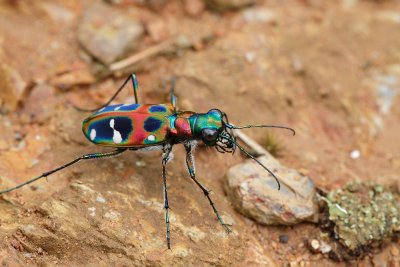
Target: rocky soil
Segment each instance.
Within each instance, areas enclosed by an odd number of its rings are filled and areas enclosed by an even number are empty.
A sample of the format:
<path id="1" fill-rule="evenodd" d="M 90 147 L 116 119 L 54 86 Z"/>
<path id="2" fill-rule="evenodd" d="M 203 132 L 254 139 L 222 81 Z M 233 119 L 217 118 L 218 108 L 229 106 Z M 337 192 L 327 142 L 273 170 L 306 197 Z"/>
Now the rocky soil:
<path id="1" fill-rule="evenodd" d="M 81 133 L 81 122 L 88 114 L 73 107 L 95 108 L 108 100 L 129 73 L 136 72 L 139 80 L 139 100 L 145 103 L 162 103 L 168 100 L 167 81 L 174 75 L 178 77 L 176 92 L 180 109 L 205 112 L 214 107 L 225 111 L 234 124 L 264 123 L 286 125 L 296 129 L 296 137 L 281 130 L 249 129 L 242 131 L 279 157 L 279 162 L 301 177 L 310 177 L 321 195 L 344 187 L 350 181 L 371 181 L 391 190 L 390 196 L 400 194 L 400 144 L 398 136 L 400 126 L 400 2 L 395 0 L 346 0 L 334 1 L 300 0 L 229 1 L 221 0 L 146 1 L 132 0 L 36 1 L 2 0 L 0 7 L 0 189 L 8 188 L 67 162 L 85 153 L 110 151 L 90 144 Z M 290 226 L 260 224 L 238 212 L 229 196 L 227 173 L 246 161 L 244 156 L 223 154 L 200 145 L 195 154 L 197 176 L 212 192 L 212 196 L 225 221 L 232 225 L 233 233 L 228 235 L 218 223 L 205 197 L 190 179 L 184 166 L 184 148 L 176 147 L 174 161 L 168 165 L 168 188 L 170 204 L 172 250 L 166 250 L 160 152 L 127 153 L 111 159 L 81 162 L 70 168 L 0 198 L 0 263 L 5 266 L 323 266 L 400 266 L 400 244 L 396 235 L 377 243 L 356 255 L 340 254 L 342 248 L 315 218 Z M 121 93 L 115 103 L 131 103 L 134 99 L 130 89 Z M 337 244 L 334 255 L 328 252 Z"/>

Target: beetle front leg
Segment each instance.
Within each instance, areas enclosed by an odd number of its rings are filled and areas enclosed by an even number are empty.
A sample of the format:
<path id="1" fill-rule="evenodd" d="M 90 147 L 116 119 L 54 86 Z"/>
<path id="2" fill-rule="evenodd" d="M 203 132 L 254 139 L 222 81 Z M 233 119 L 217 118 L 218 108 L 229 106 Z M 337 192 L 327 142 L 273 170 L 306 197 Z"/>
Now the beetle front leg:
<path id="1" fill-rule="evenodd" d="M 171 249 L 170 240 L 170 229 L 169 210 L 168 195 L 167 191 L 166 174 L 166 165 L 169 161 L 173 145 L 169 144 L 168 144 L 163 147 L 162 166 L 163 167 L 162 171 L 163 185 L 164 203 L 165 215 L 166 231 L 166 235 L 167 245 L 168 249 Z"/>
<path id="2" fill-rule="evenodd" d="M 215 206 L 209 194 L 209 191 L 196 179 L 195 174 L 195 167 L 194 160 L 192 152 L 194 146 L 190 143 L 186 143 L 184 144 L 186 151 L 186 163 L 189 174 L 191 178 L 202 191 L 207 198 L 218 220 L 228 233 L 232 232 L 232 231 L 228 225 L 223 220 Z"/>

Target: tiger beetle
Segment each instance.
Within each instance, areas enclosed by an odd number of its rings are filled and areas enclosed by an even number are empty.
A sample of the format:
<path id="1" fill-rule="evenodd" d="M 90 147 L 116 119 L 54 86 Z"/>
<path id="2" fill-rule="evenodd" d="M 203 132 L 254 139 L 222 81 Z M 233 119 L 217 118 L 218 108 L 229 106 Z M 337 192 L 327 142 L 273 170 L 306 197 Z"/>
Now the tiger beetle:
<path id="1" fill-rule="evenodd" d="M 61 166 L 16 186 L 5 190 L 0 191 L 1 194 L 15 190 L 70 166 L 82 160 L 106 158 L 122 154 L 128 150 L 139 151 L 162 149 L 162 172 L 167 246 L 170 250 L 170 223 L 168 210 L 169 206 L 167 188 L 166 166 L 172 157 L 172 147 L 177 144 L 183 144 L 186 151 L 186 164 L 190 177 L 202 191 L 209 202 L 218 220 L 228 233 L 232 231 L 221 217 L 213 202 L 207 189 L 196 179 L 194 159 L 192 154 L 198 141 L 202 141 L 206 146 L 215 147 L 218 152 L 225 153 L 234 153 L 236 148 L 254 160 L 260 165 L 276 180 L 279 191 L 280 187 L 279 179 L 271 171 L 252 155 L 237 143 L 233 130 L 256 127 L 263 128 L 280 128 L 290 130 L 294 135 L 295 131 L 289 127 L 273 125 L 250 125 L 239 127 L 229 123 L 227 115 L 218 109 L 212 109 L 205 113 L 198 113 L 190 111 L 178 111 L 176 107 L 176 98 L 174 92 L 176 81 L 174 77 L 171 82 L 170 97 L 170 104 L 139 104 L 137 95 L 138 87 L 136 75 L 132 73 L 121 86 L 105 104 L 95 109 L 78 109 L 82 111 L 94 113 L 83 121 L 82 131 L 88 140 L 97 145 L 117 148 L 110 152 L 85 154 Z M 131 79 L 136 104 L 124 104 L 110 105 Z"/>

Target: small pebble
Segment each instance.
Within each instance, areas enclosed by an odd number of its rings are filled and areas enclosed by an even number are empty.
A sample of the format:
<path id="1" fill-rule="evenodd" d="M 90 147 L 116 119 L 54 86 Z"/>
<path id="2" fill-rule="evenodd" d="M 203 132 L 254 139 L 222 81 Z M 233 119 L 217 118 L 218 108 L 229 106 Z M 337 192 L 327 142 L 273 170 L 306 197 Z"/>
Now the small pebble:
<path id="1" fill-rule="evenodd" d="M 100 203 L 105 203 L 106 201 L 107 200 L 103 197 L 99 195 L 99 196 L 96 197 L 96 201 Z"/>
<path id="2" fill-rule="evenodd" d="M 27 258 L 30 259 L 34 257 L 34 254 L 32 253 L 26 253 L 22 254 Z"/>
<path id="3" fill-rule="evenodd" d="M 110 211 L 105 213 L 103 217 L 108 219 L 112 221 L 117 221 L 120 216 L 121 215 L 117 212 L 112 210 Z"/>
<path id="4" fill-rule="evenodd" d="M 297 56 L 293 56 L 292 59 L 292 66 L 294 74 L 298 75 L 302 75 L 305 74 L 305 69 L 303 61 Z"/>
<path id="5" fill-rule="evenodd" d="M 320 249 L 323 254 L 329 253 L 332 249 L 331 246 L 323 242 Z"/>
<path id="6" fill-rule="evenodd" d="M 284 244 L 288 243 L 289 237 L 286 235 L 280 235 L 279 238 L 279 242 Z"/>
<path id="7" fill-rule="evenodd" d="M 192 42 L 187 36 L 183 35 L 179 35 L 176 39 L 176 43 L 175 43 L 178 48 L 182 49 L 186 49 L 192 47 Z"/>
<path id="8" fill-rule="evenodd" d="M 31 165 L 29 166 L 34 166 L 38 164 L 39 162 L 39 160 L 37 159 L 32 159 L 31 161 Z"/>
<path id="9" fill-rule="evenodd" d="M 40 246 L 37 250 L 38 255 L 39 254 L 43 254 L 44 251 L 43 250 Z"/>
<path id="10" fill-rule="evenodd" d="M 359 150 L 354 150 L 350 153 L 350 157 L 353 159 L 357 159 L 359 158 L 361 154 Z"/>
<path id="11" fill-rule="evenodd" d="M 250 63 L 253 63 L 256 57 L 256 54 L 253 52 L 246 52 L 245 55 L 246 60 Z"/>
<path id="12" fill-rule="evenodd" d="M 319 249 L 320 245 L 319 241 L 315 239 L 314 238 L 311 242 L 311 246 L 313 249 L 313 250 L 317 251 Z"/>
<path id="13" fill-rule="evenodd" d="M 137 161 L 136 164 L 137 167 L 145 167 L 146 165 L 147 164 L 143 161 Z"/>
<path id="14" fill-rule="evenodd" d="M 89 215 L 94 217 L 96 213 L 94 212 L 96 212 L 96 208 L 94 207 L 90 207 L 89 209 L 88 207 Z"/>

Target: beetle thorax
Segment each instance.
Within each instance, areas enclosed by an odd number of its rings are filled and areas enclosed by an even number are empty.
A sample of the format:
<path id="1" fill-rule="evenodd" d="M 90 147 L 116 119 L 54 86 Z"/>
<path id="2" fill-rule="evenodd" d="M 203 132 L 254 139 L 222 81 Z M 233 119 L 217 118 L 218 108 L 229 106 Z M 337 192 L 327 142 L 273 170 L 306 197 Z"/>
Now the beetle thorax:
<path id="1" fill-rule="evenodd" d="M 175 132 L 174 134 L 179 138 L 183 138 L 188 139 L 193 137 L 193 136 L 190 123 L 188 118 L 184 117 L 177 117 L 174 123 L 175 128 Z"/>

